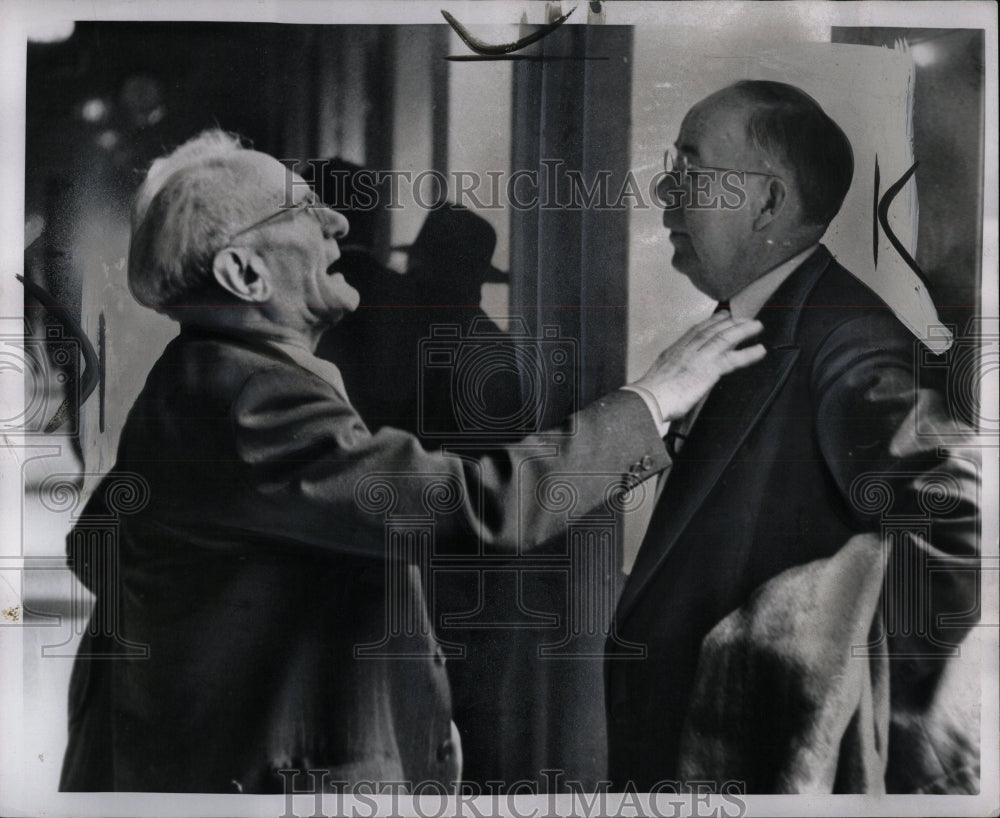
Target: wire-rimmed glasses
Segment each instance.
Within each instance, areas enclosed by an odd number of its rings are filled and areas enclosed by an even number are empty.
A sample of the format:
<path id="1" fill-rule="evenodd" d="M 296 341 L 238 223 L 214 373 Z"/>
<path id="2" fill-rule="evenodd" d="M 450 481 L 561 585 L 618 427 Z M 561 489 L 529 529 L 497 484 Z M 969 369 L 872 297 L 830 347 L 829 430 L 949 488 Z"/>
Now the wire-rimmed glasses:
<path id="1" fill-rule="evenodd" d="M 672 145 L 664 151 L 664 170 L 670 177 L 676 177 L 678 183 L 683 183 L 689 174 L 702 172 L 729 173 L 753 175 L 770 176 L 781 178 L 780 174 L 769 171 L 748 170 L 707 165 L 691 162 L 687 156 L 678 154 L 676 147 Z"/>

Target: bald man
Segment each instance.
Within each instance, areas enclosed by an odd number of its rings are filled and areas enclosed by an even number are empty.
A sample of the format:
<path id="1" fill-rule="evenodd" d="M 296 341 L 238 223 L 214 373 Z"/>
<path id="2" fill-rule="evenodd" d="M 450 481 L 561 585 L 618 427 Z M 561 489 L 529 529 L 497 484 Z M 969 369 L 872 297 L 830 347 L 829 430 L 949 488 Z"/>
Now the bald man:
<path id="1" fill-rule="evenodd" d="M 708 728 L 692 709 L 701 652 L 710 631 L 782 572 L 834 555 L 857 534 L 881 534 L 882 517 L 926 519 L 932 538 L 899 539 L 888 552 L 891 573 L 910 578 L 889 604 L 904 609 L 908 624 L 890 635 L 893 723 L 887 776 L 872 785 L 899 791 L 964 779 L 965 754 L 938 756 L 926 743 L 926 781 L 905 756 L 931 703 L 946 660 L 969 626 L 943 626 L 943 616 L 976 608 L 977 486 L 972 464 L 947 454 L 933 435 L 917 435 L 916 422 L 942 416 L 941 396 L 918 388 L 914 370 L 916 339 L 873 292 L 841 266 L 820 242 L 853 180 L 853 149 L 841 128 L 804 91 L 779 82 L 743 81 L 712 94 L 689 110 L 666 157 L 666 176 L 659 189 L 673 252 L 672 266 L 738 318 L 762 320 L 768 356 L 760 366 L 727 375 L 666 437 L 673 461 L 615 615 L 618 639 L 609 641 L 606 670 L 611 776 L 616 786 L 646 790 L 684 778 L 683 736 L 708 756 L 720 743 L 735 749 L 717 766 L 696 775 L 717 793 L 728 780 L 753 792 L 780 792 L 789 783 L 782 776 L 793 750 L 779 726 L 812 724 L 812 691 L 797 667 L 780 676 L 780 661 L 761 644 L 762 679 L 798 679 L 801 686 L 719 687 L 702 691 L 702 715 L 732 709 L 743 717 Z M 877 511 L 860 501 L 855 487 L 873 479 L 888 492 L 889 504 Z M 948 510 L 928 517 L 923 496 L 935 484 L 949 487 Z M 832 761 L 828 786 L 836 787 L 838 736 L 830 746 L 807 746 L 802 752 Z M 619 661 L 620 644 L 642 643 L 648 653 L 642 660 Z M 725 667 L 735 674 L 751 665 L 749 658 L 729 655 Z"/>

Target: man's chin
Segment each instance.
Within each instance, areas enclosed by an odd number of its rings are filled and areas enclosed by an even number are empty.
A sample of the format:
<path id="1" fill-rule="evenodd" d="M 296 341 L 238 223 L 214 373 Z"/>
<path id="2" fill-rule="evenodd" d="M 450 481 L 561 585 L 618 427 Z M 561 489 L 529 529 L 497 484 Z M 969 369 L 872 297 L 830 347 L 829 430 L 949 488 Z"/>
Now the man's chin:
<path id="1" fill-rule="evenodd" d="M 360 305 L 360 294 L 352 288 L 352 294 L 346 295 L 343 300 L 344 302 L 345 311 L 352 313 L 357 310 Z"/>
<path id="2" fill-rule="evenodd" d="M 692 254 L 678 251 L 674 255 L 671 261 L 671 265 L 674 270 L 684 276 L 698 291 L 711 297 L 716 298 L 711 293 L 706 292 L 705 283 L 705 277 L 698 261 Z"/>
<path id="3" fill-rule="evenodd" d="M 322 311 L 316 313 L 322 323 L 328 327 L 332 327 L 338 324 L 348 315 L 353 312 L 358 308 L 360 299 L 356 296 L 349 298 L 343 298 L 339 299 L 339 303 L 333 304 L 328 304 Z"/>
<path id="4" fill-rule="evenodd" d="M 342 273 L 337 272 L 333 274 L 331 283 L 335 286 L 335 300 L 339 302 L 339 306 L 343 312 L 353 312 L 360 306 L 360 295 L 357 289 L 348 284 Z"/>
<path id="5" fill-rule="evenodd" d="M 675 246 L 675 251 L 671 260 L 671 265 L 673 269 L 689 278 L 697 274 L 698 265 L 696 259 L 689 248 L 680 248 Z"/>
<path id="6" fill-rule="evenodd" d="M 344 302 L 340 307 L 329 310 L 327 316 L 329 324 L 334 325 L 339 324 L 345 318 L 356 310 L 358 306 L 357 300 L 349 304 Z"/>

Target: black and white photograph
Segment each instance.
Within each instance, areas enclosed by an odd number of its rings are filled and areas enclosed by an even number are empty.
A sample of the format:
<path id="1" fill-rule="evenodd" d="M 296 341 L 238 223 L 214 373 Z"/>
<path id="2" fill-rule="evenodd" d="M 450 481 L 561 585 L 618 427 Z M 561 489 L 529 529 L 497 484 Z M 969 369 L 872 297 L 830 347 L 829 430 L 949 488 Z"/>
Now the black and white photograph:
<path id="1" fill-rule="evenodd" d="M 0 816 L 531 816 L 1000 815 L 1000 623 L 997 5 L 987 2 L 668 2 L 497 0 L 209 0 L 15 0 L 0 7 L 0 770 Z"/>

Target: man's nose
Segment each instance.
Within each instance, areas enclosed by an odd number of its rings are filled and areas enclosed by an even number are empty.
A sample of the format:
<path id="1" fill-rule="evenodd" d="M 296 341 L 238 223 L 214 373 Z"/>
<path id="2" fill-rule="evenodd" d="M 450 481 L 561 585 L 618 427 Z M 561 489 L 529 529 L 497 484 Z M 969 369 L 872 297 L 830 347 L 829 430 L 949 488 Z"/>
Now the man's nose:
<path id="1" fill-rule="evenodd" d="M 326 210 L 324 213 L 324 234 L 326 238 L 335 239 L 340 239 L 347 235 L 349 228 L 349 221 L 340 213 L 333 210 Z"/>
<path id="2" fill-rule="evenodd" d="M 664 208 L 663 223 L 666 228 L 671 229 L 682 226 L 684 216 L 683 212 L 685 200 L 685 189 L 675 173 L 665 173 L 663 178 L 657 183 L 656 192 L 660 205 Z"/>

